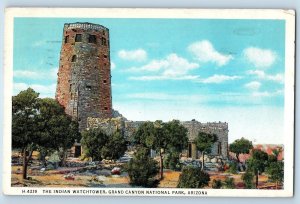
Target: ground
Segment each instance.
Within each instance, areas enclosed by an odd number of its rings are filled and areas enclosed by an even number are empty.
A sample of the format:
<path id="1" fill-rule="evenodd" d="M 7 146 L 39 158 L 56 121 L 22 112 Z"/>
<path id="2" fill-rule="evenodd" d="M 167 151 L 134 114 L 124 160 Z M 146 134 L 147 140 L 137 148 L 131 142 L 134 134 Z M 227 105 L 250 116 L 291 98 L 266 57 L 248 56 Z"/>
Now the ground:
<path id="1" fill-rule="evenodd" d="M 21 166 L 12 166 L 12 186 L 50 187 L 114 187 L 118 188 L 127 187 L 133 187 L 129 185 L 129 179 L 127 173 L 123 172 L 119 175 L 111 175 L 110 170 L 105 167 L 101 169 L 95 170 L 84 167 L 77 167 L 61 168 L 54 170 L 50 170 L 41 172 L 39 169 L 29 170 L 28 172 L 29 180 L 25 180 L 23 181 L 22 177 Z M 241 179 L 242 173 L 238 174 L 233 174 L 221 172 L 208 172 L 210 175 L 210 179 L 209 186 L 205 188 L 211 188 L 212 182 L 215 179 L 219 179 L 223 181 L 228 177 L 234 178 L 236 188 L 239 189 L 245 188 Z M 181 172 L 166 169 L 164 173 L 164 179 L 160 181 L 159 188 L 176 188 L 179 177 Z M 274 183 L 269 183 L 266 175 L 259 175 L 259 188 L 272 188 L 275 186 Z M 69 180 L 68 175 L 73 174 Z"/>

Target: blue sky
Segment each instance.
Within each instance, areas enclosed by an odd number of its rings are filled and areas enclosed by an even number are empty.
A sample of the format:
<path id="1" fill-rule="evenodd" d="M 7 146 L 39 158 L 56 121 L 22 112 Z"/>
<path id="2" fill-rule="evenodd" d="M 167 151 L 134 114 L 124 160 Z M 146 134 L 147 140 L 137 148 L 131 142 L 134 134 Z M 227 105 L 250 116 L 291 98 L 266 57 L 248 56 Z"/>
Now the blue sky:
<path id="1" fill-rule="evenodd" d="M 30 86 L 40 93 L 41 97 L 54 97 L 61 44 L 63 27 L 64 23 L 77 22 L 88 22 L 100 24 L 108 28 L 110 32 L 113 107 L 118 110 L 127 118 L 133 120 L 152 120 L 161 119 L 167 121 L 173 119 L 187 120 L 196 119 L 202 122 L 225 121 L 229 123 L 229 142 L 241 137 L 246 137 L 257 143 L 283 143 L 284 70 L 285 24 L 284 20 L 255 20 L 163 19 L 81 19 L 59 18 L 16 18 L 14 24 L 14 94 Z"/>

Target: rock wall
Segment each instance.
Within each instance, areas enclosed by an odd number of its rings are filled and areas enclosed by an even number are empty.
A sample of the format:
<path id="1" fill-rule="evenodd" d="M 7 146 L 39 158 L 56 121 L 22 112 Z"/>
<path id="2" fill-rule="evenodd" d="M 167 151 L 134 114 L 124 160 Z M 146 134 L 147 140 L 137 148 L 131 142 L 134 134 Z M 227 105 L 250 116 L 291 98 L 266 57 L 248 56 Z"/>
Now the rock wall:
<path id="1" fill-rule="evenodd" d="M 228 123 L 217 122 L 209 123 L 202 123 L 195 120 L 190 121 L 182 121 L 181 124 L 188 129 L 188 133 L 189 143 L 191 144 L 192 150 L 192 154 L 190 157 L 196 158 L 200 156 L 196 151 L 194 141 L 197 136 L 199 132 L 203 132 L 211 134 L 217 134 L 218 140 L 213 146 L 210 155 L 215 156 L 220 156 L 223 158 L 228 158 Z M 88 128 L 101 128 L 109 134 L 111 134 L 118 129 L 121 130 L 125 138 L 130 139 L 130 138 L 142 123 L 146 121 L 128 121 L 121 117 L 117 118 L 108 119 L 94 118 L 88 118 L 87 124 Z"/>

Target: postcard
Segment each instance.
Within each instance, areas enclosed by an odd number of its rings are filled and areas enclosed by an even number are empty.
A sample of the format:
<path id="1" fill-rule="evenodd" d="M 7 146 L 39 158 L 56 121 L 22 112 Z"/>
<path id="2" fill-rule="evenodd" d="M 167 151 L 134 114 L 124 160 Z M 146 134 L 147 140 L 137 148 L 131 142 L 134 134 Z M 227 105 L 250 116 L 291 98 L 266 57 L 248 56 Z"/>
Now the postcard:
<path id="1" fill-rule="evenodd" d="M 214 197 L 293 197 L 294 167 L 294 142 L 295 14 L 294 10 L 224 9 L 172 9 L 68 8 L 7 8 L 5 16 L 4 115 L 4 193 L 11 195 L 73 195 L 96 196 L 151 196 Z"/>

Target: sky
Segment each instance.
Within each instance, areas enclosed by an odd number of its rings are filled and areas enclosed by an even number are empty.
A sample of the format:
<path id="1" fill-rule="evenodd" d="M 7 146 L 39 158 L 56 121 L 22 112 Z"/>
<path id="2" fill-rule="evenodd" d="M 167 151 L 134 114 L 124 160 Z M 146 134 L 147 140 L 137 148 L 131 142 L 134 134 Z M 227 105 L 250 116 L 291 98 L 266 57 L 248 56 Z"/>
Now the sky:
<path id="1" fill-rule="evenodd" d="M 256 143 L 282 144 L 284 140 L 283 129 L 284 100 L 285 24 L 284 20 L 192 19 L 119 19 L 53 18 L 14 18 L 14 54 L 13 69 L 14 95 L 29 87 L 39 92 L 41 97 L 49 97 L 54 98 L 56 86 L 63 29 L 64 23 L 87 22 L 100 24 L 108 28 L 110 33 L 113 107 L 130 120 L 161 120 L 166 121 L 177 119 L 186 121 L 195 119 L 201 122 L 227 122 L 229 127 L 229 143 L 244 136 Z"/>

